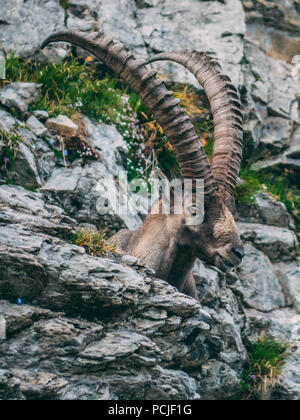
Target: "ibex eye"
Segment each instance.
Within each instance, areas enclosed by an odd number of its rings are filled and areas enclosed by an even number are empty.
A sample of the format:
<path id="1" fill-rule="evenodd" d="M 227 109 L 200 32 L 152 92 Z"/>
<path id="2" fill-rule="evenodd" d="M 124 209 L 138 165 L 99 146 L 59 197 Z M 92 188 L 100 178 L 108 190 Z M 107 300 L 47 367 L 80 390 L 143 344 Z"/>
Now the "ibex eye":
<path id="1" fill-rule="evenodd" d="M 193 206 L 191 206 L 187 208 L 188 213 L 192 216 L 196 216 L 197 214 L 197 207 Z"/>

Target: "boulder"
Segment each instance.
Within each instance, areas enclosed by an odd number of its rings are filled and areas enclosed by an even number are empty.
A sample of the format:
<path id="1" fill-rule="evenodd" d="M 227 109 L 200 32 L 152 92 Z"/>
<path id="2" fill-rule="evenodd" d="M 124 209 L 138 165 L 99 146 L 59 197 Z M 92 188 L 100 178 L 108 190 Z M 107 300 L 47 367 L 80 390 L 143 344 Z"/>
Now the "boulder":
<path id="1" fill-rule="evenodd" d="M 0 222 L 9 229 L 18 224 L 23 224 L 29 227 L 33 230 L 37 230 L 52 235 L 66 235 L 72 231 L 76 224 L 76 223 L 73 219 L 69 218 L 61 208 L 48 204 L 43 201 L 43 195 L 40 193 L 30 191 L 19 186 L 9 185 L 2 185 L 0 188 L 0 200 L 1 204 L 0 213 Z"/>
<path id="2" fill-rule="evenodd" d="M 283 118 L 277 117 L 269 117 L 265 122 L 262 128 L 262 136 L 260 140 L 260 148 L 262 151 L 262 153 L 270 152 L 273 154 L 279 153 L 282 150 L 287 148 L 289 143 L 290 138 L 292 133 L 292 127 L 293 125 L 291 121 Z"/>
<path id="3" fill-rule="evenodd" d="M 28 0 L 25 4 L 23 0 L 12 0 L 8 8 L 6 0 L 0 0 L 0 49 L 4 50 L 7 54 L 14 52 L 19 56 L 47 60 L 51 59 L 56 61 L 64 57 L 68 53 L 69 49 L 62 45 L 51 46 L 42 51 L 39 47 L 42 41 L 51 33 L 64 28 L 65 14 L 63 7 L 61 7 L 59 2 L 52 0 L 47 1 L 41 0 Z"/>
<path id="4" fill-rule="evenodd" d="M 276 265 L 278 272 L 278 277 L 280 275 L 281 283 L 291 304 L 300 315 L 300 281 L 299 283 L 300 275 L 300 259 L 298 258 L 294 263 L 286 264 L 280 263 Z"/>
<path id="5" fill-rule="evenodd" d="M 255 202 L 251 209 L 255 208 L 254 221 L 271 226 L 281 227 L 290 229 L 295 230 L 295 224 L 284 203 L 279 201 L 267 193 L 263 192 L 254 195 Z"/>
<path id="6" fill-rule="evenodd" d="M 48 399 L 87 398 L 100 399 L 105 397 L 132 398 L 135 389 L 134 398 L 148 398 L 191 399 L 196 398 L 196 380 L 182 370 L 186 366 L 198 366 L 201 361 L 217 355 L 223 344 L 210 335 L 211 318 L 193 299 L 183 295 L 165 282 L 153 279 L 128 267 L 107 259 L 90 257 L 80 248 L 50 235 L 54 231 L 50 224 L 63 227 L 63 212 L 54 207 L 42 203 L 41 194 L 22 191 L 21 187 L 2 187 L 5 213 L 11 219 L 5 225 L 1 224 L 0 255 L 1 276 L 0 283 L 1 298 L 0 311 L 6 322 L 6 339 L 0 343 L 1 365 L 1 398 L 34 399 L 38 397 Z M 47 220 L 50 213 L 57 214 L 59 224 Z M 30 367 L 37 362 L 40 368 L 38 373 Z M 123 320 L 122 327 L 115 328 L 121 316 Z M 94 388 L 96 377 L 98 388 Z M 74 319 L 81 315 L 83 319 Z M 189 337 L 195 337 L 190 343 Z M 167 368 L 176 364 L 176 368 Z M 136 383 L 140 384 L 137 392 Z M 16 305 L 17 300 L 23 304 Z"/>
<path id="7" fill-rule="evenodd" d="M 118 198 L 121 190 L 115 180 L 121 172 L 125 171 L 126 162 L 127 146 L 124 140 L 115 127 L 99 122 L 93 122 L 84 116 L 84 121 L 88 134 L 87 139 L 95 150 L 101 154 L 101 160 L 87 162 L 83 167 L 80 160 L 76 161 L 69 167 L 56 168 L 41 190 L 49 200 L 62 206 L 80 223 L 91 223 L 99 227 L 106 228 L 112 233 L 126 226 L 131 229 L 135 229 L 140 226 L 141 220 L 136 204 L 137 197 L 131 192 L 127 193 L 128 206 L 123 209 L 118 207 Z"/>
<path id="8" fill-rule="evenodd" d="M 93 30 L 100 30 L 101 26 L 99 23 L 99 12 L 100 0 L 94 0 L 96 1 L 88 0 L 68 0 L 68 6 L 66 10 L 67 18 L 67 24 L 68 28 L 74 28 L 86 32 Z"/>
<path id="9" fill-rule="evenodd" d="M 252 242 L 257 248 L 261 250 L 269 257 L 273 260 L 284 259 L 286 260 L 293 259 L 293 252 L 298 243 L 297 237 L 295 233 L 289 229 L 272 226 L 269 226 L 256 223 L 238 223 L 240 234 L 243 240 Z"/>
<path id="10" fill-rule="evenodd" d="M 252 309 L 246 310 L 247 323 L 244 332 L 244 336 L 248 339 L 255 341 L 260 337 L 263 332 L 267 332 L 272 337 L 280 341 L 289 345 L 288 354 L 282 369 L 282 374 L 271 395 L 271 399 L 276 400 L 299 400 L 300 396 L 300 372 L 299 368 L 300 354 L 300 341 L 299 328 L 300 316 L 292 309 L 279 309 L 268 314 Z"/>
<path id="11" fill-rule="evenodd" d="M 24 143 L 20 143 L 18 146 L 16 156 L 14 162 L 13 167 L 9 174 L 14 183 L 31 188 L 36 188 L 40 187 L 42 183 L 38 170 L 34 155 L 30 147 L 29 147 Z"/>
<path id="12" fill-rule="evenodd" d="M 113 204 L 118 196 L 119 191 L 112 175 L 102 163 L 94 161 L 83 167 L 79 164 L 73 166 L 69 168 L 55 168 L 51 176 L 41 190 L 45 196 L 51 203 L 60 205 L 67 210 L 69 215 L 74 218 L 80 223 L 91 223 L 100 228 L 108 228 L 110 234 L 127 226 L 132 229 L 137 228 L 141 222 L 139 215 L 128 212 L 119 214 Z"/>
<path id="13" fill-rule="evenodd" d="M 266 2 L 258 0 L 242 0 L 243 5 L 246 13 L 246 21 L 249 23 L 260 23 L 266 20 L 268 24 L 273 28 L 289 32 L 295 36 L 300 34 L 300 27 L 298 19 L 298 0 L 287 2 L 284 0 L 279 0 L 275 2 Z"/>
<path id="14" fill-rule="evenodd" d="M 201 304 L 209 306 L 217 304 L 220 296 L 220 288 L 223 283 L 224 286 L 224 276 L 221 272 L 216 269 L 209 267 L 199 260 L 197 258 L 193 271 L 193 275 L 195 279 L 197 287 L 198 294 Z"/>
<path id="15" fill-rule="evenodd" d="M 207 52 L 218 57 L 224 67 L 224 72 L 228 73 L 233 80 L 235 84 L 240 84 L 240 64 L 243 54 L 243 45 L 242 38 L 245 33 L 244 12 L 240 0 L 229 0 L 225 3 L 217 1 L 202 2 L 187 0 L 174 5 L 173 0 L 167 0 L 163 2 L 135 2 L 125 3 L 119 0 L 113 0 L 108 8 L 106 2 L 100 2 L 99 13 L 101 17 L 101 27 L 105 34 L 117 38 L 126 44 L 129 48 L 142 57 L 164 51 L 188 48 Z M 188 82 L 199 87 L 192 75 L 180 66 L 169 63 L 161 63 L 159 66 L 160 72 L 167 74 L 169 78 L 182 83 Z M 121 14 L 123 19 L 117 18 Z"/>
<path id="16" fill-rule="evenodd" d="M 292 138 L 289 148 L 286 153 L 286 156 L 289 158 L 300 160 L 300 127 L 298 127 L 295 131 Z"/>
<path id="17" fill-rule="evenodd" d="M 78 132 L 78 126 L 68 117 L 64 115 L 59 115 L 55 118 L 52 118 L 47 120 L 46 125 L 47 127 L 52 133 L 57 134 L 61 136 L 71 137 L 75 136 Z"/>
<path id="18" fill-rule="evenodd" d="M 39 120 L 43 122 L 45 122 L 49 117 L 49 115 L 47 111 L 41 110 L 35 110 L 34 112 L 33 110 L 33 115 Z"/>
<path id="19" fill-rule="evenodd" d="M 47 129 L 36 117 L 32 115 L 26 122 L 27 127 L 38 137 L 41 137 L 46 135 L 48 130 Z"/>
<path id="20" fill-rule="evenodd" d="M 11 131 L 14 129 L 16 122 L 21 123 L 20 121 L 16 120 L 11 113 L 7 110 L 0 106 L 0 128 L 3 130 L 7 131 Z"/>
<path id="21" fill-rule="evenodd" d="M 202 400 L 217 400 L 232 399 L 234 400 L 238 398 L 240 391 L 240 379 L 236 372 L 224 363 L 217 360 L 211 360 L 202 365 L 202 374 L 197 376 L 197 390 Z"/>
<path id="22" fill-rule="evenodd" d="M 8 132 L 13 134 L 17 133 L 22 140 L 16 150 L 16 156 L 11 171 L 7 174 L 12 181 L 16 184 L 32 188 L 40 187 L 45 180 L 49 177 L 55 165 L 55 156 L 53 152 L 42 139 L 38 139 L 33 132 L 29 131 L 21 122 L 15 118 L 7 111 L 0 107 L 0 128 Z"/>
<path id="23" fill-rule="evenodd" d="M 121 135 L 118 131 L 115 126 L 100 122 L 92 121 L 88 118 L 84 116 L 84 122 L 86 129 L 89 134 L 89 140 L 93 148 L 99 152 L 103 163 L 109 168 L 110 172 L 117 176 L 122 169 L 123 171 L 126 166 L 128 151 L 128 146 Z"/>
<path id="24" fill-rule="evenodd" d="M 246 308 L 254 308 L 262 312 L 268 312 L 285 306 L 285 298 L 275 268 L 267 256 L 266 256 L 260 251 L 250 245 L 245 245 L 245 256 L 240 267 L 239 265 L 237 271 L 239 279 L 232 287 L 233 290 L 240 295 Z"/>
<path id="25" fill-rule="evenodd" d="M 24 113 L 28 111 L 28 106 L 36 101 L 41 95 L 41 84 L 33 83 L 10 83 L 0 90 L 0 103 L 7 108 L 13 109 L 20 113 Z"/>
<path id="26" fill-rule="evenodd" d="M 256 171 L 261 171 L 272 172 L 276 174 L 280 174 L 284 171 L 287 175 L 293 182 L 295 185 L 299 186 L 300 161 L 300 160 L 297 156 L 297 159 L 289 157 L 290 150 L 285 153 L 280 154 L 268 159 L 264 160 L 260 160 L 256 162 L 251 165 L 251 170 Z M 293 157 L 295 155 L 292 153 Z"/>

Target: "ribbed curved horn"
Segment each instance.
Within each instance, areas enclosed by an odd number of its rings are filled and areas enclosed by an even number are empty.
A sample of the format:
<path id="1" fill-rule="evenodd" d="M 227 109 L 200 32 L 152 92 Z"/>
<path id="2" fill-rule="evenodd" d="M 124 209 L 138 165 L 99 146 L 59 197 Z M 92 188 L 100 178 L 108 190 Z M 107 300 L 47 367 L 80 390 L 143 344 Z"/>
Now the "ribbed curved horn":
<path id="1" fill-rule="evenodd" d="M 185 51 L 165 53 L 160 54 L 145 63 L 148 64 L 160 60 L 168 60 L 176 62 L 182 65 L 192 72 L 198 81 L 203 87 L 210 103 L 214 121 L 214 145 L 212 163 L 212 170 L 217 184 L 223 187 L 232 194 L 235 189 L 239 172 L 242 155 L 243 143 L 243 131 L 242 127 L 243 117 L 241 110 L 241 104 L 237 90 L 231 82 L 230 78 L 222 74 L 220 64 L 214 59 L 203 52 L 183 50 Z"/>
<path id="2" fill-rule="evenodd" d="M 217 189 L 213 174 L 207 157 L 193 126 L 184 111 L 179 105 L 180 101 L 174 98 L 172 92 L 168 91 L 163 81 L 156 78 L 157 71 L 151 70 L 147 70 L 143 60 L 136 60 L 132 54 L 120 43 L 95 32 L 88 34 L 83 34 L 77 31 L 62 31 L 51 35 L 42 43 L 41 48 L 43 48 L 51 42 L 64 41 L 80 47 L 88 51 L 102 61 L 124 81 L 140 98 L 152 113 L 163 129 L 174 149 L 180 168 L 183 178 L 204 179 L 205 187 L 205 193 L 209 194 Z"/>

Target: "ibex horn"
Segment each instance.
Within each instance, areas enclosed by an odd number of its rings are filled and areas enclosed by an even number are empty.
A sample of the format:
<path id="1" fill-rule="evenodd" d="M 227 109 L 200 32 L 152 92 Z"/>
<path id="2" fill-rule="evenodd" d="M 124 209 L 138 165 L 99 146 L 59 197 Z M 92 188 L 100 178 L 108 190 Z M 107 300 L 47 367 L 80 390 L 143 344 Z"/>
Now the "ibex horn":
<path id="1" fill-rule="evenodd" d="M 211 106 L 214 122 L 214 145 L 212 163 L 212 171 L 217 184 L 233 194 L 235 189 L 240 168 L 243 146 L 243 131 L 242 127 L 243 117 L 240 100 L 237 90 L 231 82 L 230 78 L 223 74 L 219 63 L 213 58 L 202 52 L 184 50 L 184 51 L 165 53 L 160 54 L 154 57 L 145 64 L 160 60 L 170 60 L 178 63 L 190 70 L 204 89 Z"/>
<path id="2" fill-rule="evenodd" d="M 214 177 L 206 154 L 193 126 L 184 111 L 179 105 L 180 101 L 174 98 L 172 92 L 168 91 L 163 81 L 156 78 L 157 71 L 146 69 L 144 61 L 136 60 L 132 54 L 126 49 L 122 43 L 115 41 L 111 38 L 104 37 L 103 34 L 92 32 L 94 33 L 84 34 L 77 31 L 62 31 L 51 35 L 42 43 L 41 49 L 52 42 L 64 41 L 80 47 L 86 50 L 103 62 L 109 68 L 114 72 L 137 94 L 154 116 L 163 129 L 173 147 L 176 156 L 180 167 L 181 173 L 184 178 L 204 179 L 205 187 L 205 193 L 209 194 L 217 189 Z"/>

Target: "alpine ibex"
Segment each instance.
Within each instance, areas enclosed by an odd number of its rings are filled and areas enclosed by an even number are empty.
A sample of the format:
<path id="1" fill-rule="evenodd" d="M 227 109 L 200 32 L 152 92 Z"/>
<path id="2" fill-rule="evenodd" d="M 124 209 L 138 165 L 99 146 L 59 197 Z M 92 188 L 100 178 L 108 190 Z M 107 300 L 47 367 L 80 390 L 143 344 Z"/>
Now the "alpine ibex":
<path id="1" fill-rule="evenodd" d="M 42 49 L 51 42 L 64 41 L 85 49 L 103 62 L 123 80 L 142 100 L 161 126 L 172 145 L 180 167 L 182 177 L 186 179 L 204 179 L 205 205 L 205 214 L 203 224 L 196 226 L 186 224 L 187 212 L 180 215 L 148 214 L 143 225 L 137 231 L 121 230 L 111 240 L 117 239 L 120 249 L 141 259 L 147 265 L 155 270 L 157 276 L 166 280 L 183 292 L 197 298 L 196 286 L 192 274 L 192 268 L 197 257 L 209 264 L 225 272 L 240 263 L 245 254 L 233 216 L 235 204 L 233 195 L 239 171 L 242 154 L 242 116 L 239 95 L 228 77 L 221 73 L 220 65 L 215 60 L 204 53 L 185 51 L 159 55 L 148 62 L 165 59 L 175 61 L 184 65 L 192 72 L 203 87 L 210 102 L 214 120 L 214 147 L 211 165 L 203 147 L 188 117 L 179 105 L 180 101 L 175 99 L 162 80 L 156 78 L 157 71 L 147 69 L 145 62 L 134 58 L 132 54 L 120 43 L 97 33 L 83 34 L 77 31 L 64 31 L 50 35 L 42 44 Z"/>

